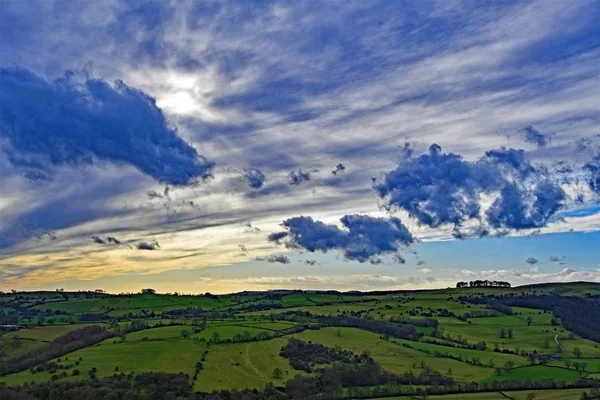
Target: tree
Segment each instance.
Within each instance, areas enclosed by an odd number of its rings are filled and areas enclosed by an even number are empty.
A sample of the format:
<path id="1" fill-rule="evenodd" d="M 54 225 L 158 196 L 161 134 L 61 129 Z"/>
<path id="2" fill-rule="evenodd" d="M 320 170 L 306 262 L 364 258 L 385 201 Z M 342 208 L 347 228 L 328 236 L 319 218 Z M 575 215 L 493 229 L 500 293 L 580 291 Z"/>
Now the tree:
<path id="1" fill-rule="evenodd" d="M 571 365 L 571 361 L 567 359 L 566 361 L 565 359 L 565 366 L 568 368 L 566 369 L 570 369 Z"/>
<path id="2" fill-rule="evenodd" d="M 494 370 L 495 374 L 499 376 L 502 374 L 503 370 L 503 368 L 499 367 L 495 367 Z"/>
<path id="3" fill-rule="evenodd" d="M 506 372 L 510 372 L 510 370 L 514 367 L 515 363 L 513 361 L 509 360 L 504 363 L 504 368 Z"/>
<path id="4" fill-rule="evenodd" d="M 220 342 L 220 336 L 218 332 L 214 332 L 212 336 L 211 342 L 216 343 Z"/>
<path id="5" fill-rule="evenodd" d="M 273 370 L 273 378 L 276 379 L 281 379 L 283 376 L 283 371 L 279 368 L 278 367 Z"/>
<path id="6" fill-rule="evenodd" d="M 191 333 L 187 330 L 182 330 L 180 334 L 181 337 L 185 339 L 189 338 L 190 334 Z"/>
<path id="7" fill-rule="evenodd" d="M 534 400 L 536 396 L 535 393 L 531 392 L 527 394 L 526 399 L 529 400 Z"/>
<path id="8" fill-rule="evenodd" d="M 572 352 L 573 354 L 576 358 L 580 358 L 582 354 L 581 349 L 579 348 L 574 348 Z"/>
<path id="9" fill-rule="evenodd" d="M 21 347 L 21 337 L 18 335 L 16 335 L 11 338 L 10 344 L 13 349 L 16 349 Z"/>
<path id="10" fill-rule="evenodd" d="M 500 328 L 500 338 L 505 338 L 505 330 L 504 328 Z"/>
<path id="11" fill-rule="evenodd" d="M 513 330 L 510 326 L 507 330 L 508 338 L 511 339 L 513 338 Z"/>
<path id="12" fill-rule="evenodd" d="M 531 316 L 528 316 L 527 318 L 527 322 L 528 326 L 532 325 L 533 320 Z"/>

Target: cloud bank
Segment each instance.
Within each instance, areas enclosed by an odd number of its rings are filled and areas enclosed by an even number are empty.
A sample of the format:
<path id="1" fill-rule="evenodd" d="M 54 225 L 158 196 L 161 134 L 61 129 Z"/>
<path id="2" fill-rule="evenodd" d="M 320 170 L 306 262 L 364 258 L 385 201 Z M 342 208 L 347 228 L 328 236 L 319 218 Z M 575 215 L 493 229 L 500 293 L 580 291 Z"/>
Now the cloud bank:
<path id="1" fill-rule="evenodd" d="M 271 234 L 268 239 L 273 242 L 279 242 L 285 238 L 287 247 L 307 250 L 308 252 L 338 250 L 343 254 L 345 259 L 351 260 L 377 262 L 377 256 L 383 254 L 393 254 L 403 247 L 412 244 L 415 240 L 409 231 L 398 218 L 378 218 L 365 215 L 347 215 L 340 219 L 342 226 L 346 229 L 341 229 L 335 225 L 329 225 L 305 216 L 291 218 L 283 222 L 284 231 Z"/>
<path id="2" fill-rule="evenodd" d="M 67 72 L 64 77 L 50 82 L 25 69 L 19 68 L 3 68 L 0 72 L 0 137 L 8 142 L 6 152 L 10 163 L 32 180 L 47 180 L 52 178 L 53 168 L 59 166 L 81 166 L 94 165 L 98 159 L 118 164 L 129 164 L 160 182 L 176 185 L 185 185 L 199 178 L 207 178 L 213 164 L 197 153 L 195 149 L 178 136 L 175 128 L 170 126 L 153 98 L 121 81 L 116 81 L 113 86 L 101 79 L 92 79 L 84 73 Z"/>
<path id="3" fill-rule="evenodd" d="M 420 224 L 433 228 L 449 225 L 458 230 L 468 221 L 476 220 L 484 226 L 499 230 L 506 229 L 519 230 L 544 227 L 553 216 L 565 205 L 566 195 L 562 188 L 550 180 L 545 169 L 535 167 L 527 161 L 524 150 L 503 148 L 487 151 L 483 157 L 475 161 L 469 161 L 454 153 L 443 153 L 441 147 L 435 144 L 430 146 L 428 152 L 417 157 L 403 160 L 396 168 L 385 175 L 383 182 L 375 185 L 376 192 L 384 201 L 384 207 L 389 210 L 404 210 Z M 482 212 L 483 196 L 496 197 L 490 207 Z M 489 230 L 479 229 L 480 235 L 485 235 Z"/>

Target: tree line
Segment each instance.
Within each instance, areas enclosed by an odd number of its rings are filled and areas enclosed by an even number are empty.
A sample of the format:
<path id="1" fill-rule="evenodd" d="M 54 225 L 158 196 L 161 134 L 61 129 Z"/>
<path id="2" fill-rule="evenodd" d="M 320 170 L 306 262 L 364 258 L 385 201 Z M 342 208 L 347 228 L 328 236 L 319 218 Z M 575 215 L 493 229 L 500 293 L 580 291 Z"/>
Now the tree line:
<path id="1" fill-rule="evenodd" d="M 456 283 L 456 288 L 477 287 L 477 288 L 481 287 L 502 288 L 510 288 L 511 286 L 510 282 L 501 281 L 477 280 L 467 282 L 465 281 L 460 281 Z"/>

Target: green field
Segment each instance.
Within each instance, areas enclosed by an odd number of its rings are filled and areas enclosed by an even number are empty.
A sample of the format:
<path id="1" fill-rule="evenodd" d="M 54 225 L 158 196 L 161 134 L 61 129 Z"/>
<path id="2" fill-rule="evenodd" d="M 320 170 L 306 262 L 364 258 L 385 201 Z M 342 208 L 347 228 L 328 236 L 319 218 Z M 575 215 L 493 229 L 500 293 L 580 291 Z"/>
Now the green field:
<path id="1" fill-rule="evenodd" d="M 66 370 L 69 375 L 66 380 L 88 379 L 88 373 L 92 367 L 97 369 L 97 374 L 99 378 L 113 375 L 116 371 L 126 373 L 132 372 L 136 373 L 156 371 L 175 372 L 182 372 L 192 375 L 195 363 L 200 360 L 207 345 L 201 341 L 180 339 L 170 339 L 162 341 L 128 341 L 121 343 L 109 339 L 97 345 L 76 351 L 61 358 L 60 365 L 69 365 L 79 361 L 79 365 Z M 33 374 L 29 370 L 1 378 L 8 384 L 22 384 L 26 382 L 46 382 L 51 380 L 51 374 L 45 372 Z M 78 376 L 72 376 L 72 369 L 77 369 L 82 373 Z M 59 359 L 54 359 L 55 363 Z"/>
<path id="2" fill-rule="evenodd" d="M 97 323 L 114 334 L 113 338 L 46 360 L 57 365 L 56 370 L 32 373 L 29 368 L 0 377 L 0 381 L 9 385 L 37 382 L 89 380 L 92 368 L 97 378 L 161 371 L 186 374 L 194 390 L 204 392 L 247 388 L 261 390 L 269 383 L 282 387 L 295 376 L 316 376 L 294 368 L 288 359 L 279 354 L 291 337 L 358 355 L 365 354 L 386 371 L 401 376 L 409 371 L 415 376 L 436 373 L 462 384 L 490 384 L 495 381 L 551 379 L 558 382 L 574 382 L 581 378 L 600 379 L 600 345 L 567 330 L 552 313 L 532 308 L 513 307 L 511 316 L 491 310 L 485 305 L 462 302 L 457 297 L 466 294 L 515 294 L 564 293 L 575 295 L 600 292 L 596 285 L 573 284 L 526 288 L 444 290 L 356 295 L 329 293 L 294 292 L 274 295 L 269 293 L 236 294 L 216 297 L 147 294 L 120 296 L 82 292 L 67 294 L 48 292 L 0 296 L 0 316 L 15 304 L 32 310 L 20 320 L 18 332 L 0 332 L 0 362 L 8 363 L 31 350 L 44 351 L 57 337 L 90 324 L 80 322 L 91 313 L 105 319 Z M 385 335 L 362 328 L 318 325 L 319 317 L 324 315 L 367 320 L 394 327 L 399 319 L 409 323 L 435 319 L 437 326 L 416 326 L 414 330 L 422 335 L 420 339 L 408 339 Z M 535 391 L 537 399 L 579 399 L 582 389 L 571 390 Z M 500 392 L 433 396 L 429 399 L 506 399 Z M 532 366 L 525 355 L 534 352 L 559 357 L 543 365 L 536 362 Z M 145 322 L 148 328 L 122 334 L 134 321 Z M 524 399 L 530 391 L 510 391 L 503 394 Z M 585 369 L 577 372 L 572 363 L 585 363 Z M 486 348 L 467 348 L 485 341 Z M 77 322 L 60 325 L 57 321 Z M 198 361 L 201 365 L 194 380 Z M 557 347 L 555 336 L 563 348 Z M 313 368 L 328 367 L 312 364 Z M 573 349 L 581 350 L 577 357 Z"/>
<path id="3" fill-rule="evenodd" d="M 507 399 L 507 396 L 511 396 L 515 398 L 515 400 L 525 400 L 527 395 L 530 393 L 535 393 L 535 400 L 580 400 L 583 390 L 579 389 L 565 389 L 563 390 L 540 390 L 518 391 L 493 392 L 481 393 L 468 393 L 430 396 L 429 399 L 434 400 L 500 400 Z M 412 400 L 411 397 L 389 397 L 387 398 L 380 398 L 380 400 Z"/>
<path id="4" fill-rule="evenodd" d="M 255 342 L 211 345 L 206 360 L 204 370 L 200 373 L 194 388 L 200 391 L 209 391 L 226 388 L 242 389 L 246 387 L 262 389 L 269 381 L 280 385 L 299 372 L 291 368 L 287 360 L 279 356 L 279 352 L 287 339 L 277 338 L 272 340 Z M 274 379 L 273 374 L 274 368 L 281 368 L 284 374 L 282 379 Z"/>

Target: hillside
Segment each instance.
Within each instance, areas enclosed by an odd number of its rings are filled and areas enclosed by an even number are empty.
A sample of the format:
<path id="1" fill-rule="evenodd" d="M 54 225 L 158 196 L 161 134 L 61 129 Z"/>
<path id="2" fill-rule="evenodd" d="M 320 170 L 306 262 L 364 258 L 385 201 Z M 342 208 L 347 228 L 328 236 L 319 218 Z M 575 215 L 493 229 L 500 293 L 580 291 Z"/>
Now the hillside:
<path id="1" fill-rule="evenodd" d="M 461 397 L 444 396 L 439 398 L 492 399 L 502 395 L 520 398 L 536 392 L 536 399 L 552 399 L 562 389 L 561 399 L 579 399 L 583 390 L 591 394 L 600 381 L 600 354 L 598 333 L 600 324 L 600 283 L 576 282 L 572 283 L 532 285 L 510 288 L 468 288 L 418 291 L 360 292 L 271 291 L 199 296 L 152 293 L 115 295 L 98 292 L 17 292 L 0 295 L 0 381 L 9 387 L 0 391 L 22 399 L 34 390 L 81 390 L 88 385 L 102 387 L 122 398 L 127 391 L 131 399 L 150 395 L 144 382 L 160 379 L 172 381 L 176 398 L 334 398 L 339 399 L 429 395 L 462 392 Z M 229 393 L 208 395 L 215 390 Z"/>

